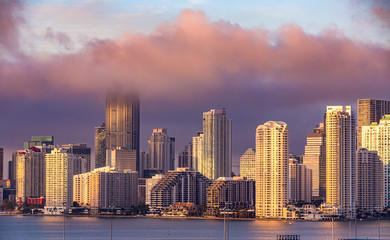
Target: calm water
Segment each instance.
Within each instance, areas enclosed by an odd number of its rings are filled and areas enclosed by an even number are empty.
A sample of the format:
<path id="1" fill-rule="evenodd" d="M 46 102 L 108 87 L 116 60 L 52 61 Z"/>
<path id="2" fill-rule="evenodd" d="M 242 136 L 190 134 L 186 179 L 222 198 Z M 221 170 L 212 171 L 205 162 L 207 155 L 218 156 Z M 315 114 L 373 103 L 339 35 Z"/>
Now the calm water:
<path id="1" fill-rule="evenodd" d="M 223 221 L 219 220 L 171 219 L 129 218 L 113 218 L 113 239 L 223 239 Z M 230 239 L 276 239 L 276 234 L 299 234 L 303 240 L 316 239 L 331 239 L 331 222 L 299 222 L 277 221 L 230 221 Z M 35 239 L 62 239 L 63 227 L 63 218 L 51 216 L 0 216 L 0 240 Z M 66 217 L 66 239 L 110 239 L 110 218 L 82 217 Z M 364 239 L 377 239 L 378 235 L 377 221 L 362 222 L 358 221 L 358 237 Z M 335 239 L 344 238 L 348 238 L 349 222 L 335 222 Z M 390 221 L 381 221 L 381 239 L 390 239 Z M 351 236 L 354 237 L 355 232 L 353 222 L 352 225 Z"/>

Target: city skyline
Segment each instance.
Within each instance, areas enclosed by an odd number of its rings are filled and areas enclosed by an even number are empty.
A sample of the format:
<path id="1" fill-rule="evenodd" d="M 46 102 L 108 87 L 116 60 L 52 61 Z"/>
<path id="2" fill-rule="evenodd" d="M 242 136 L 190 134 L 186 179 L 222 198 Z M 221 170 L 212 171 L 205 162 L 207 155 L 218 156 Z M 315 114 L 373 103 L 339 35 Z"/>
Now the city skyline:
<path id="1" fill-rule="evenodd" d="M 274 119 L 288 123 L 291 141 L 290 152 L 303 153 L 307 134 L 320 121 L 327 105 L 352 105 L 353 109 L 357 109 L 356 102 L 360 97 L 388 100 L 389 76 L 388 58 L 389 52 L 389 23 L 384 17 L 382 22 L 379 14 L 389 10 L 388 4 L 381 1 L 370 1 L 354 4 L 348 1 L 311 4 L 295 1 L 292 8 L 285 2 L 225 6 L 221 3 L 215 4 L 228 12 L 216 11 L 209 2 L 189 3 L 164 3 L 151 2 L 153 9 L 148 12 L 143 6 L 125 6 L 122 11 L 129 10 L 128 14 L 118 18 L 121 14 L 114 11 L 126 4 L 121 1 L 90 3 L 32 1 L 28 4 L 17 1 L 2 1 L 0 10 L 5 12 L 3 21 L 8 23 L 6 29 L 0 28 L 0 110 L 5 113 L 1 119 L 0 130 L 3 134 L 0 140 L 0 147 L 4 148 L 4 167 L 14 151 L 22 149 L 23 142 L 31 136 L 55 136 L 57 144 L 84 143 L 94 147 L 94 128 L 104 121 L 104 96 L 106 88 L 129 90 L 133 88 L 139 90 L 141 105 L 141 150 L 147 150 L 147 139 L 152 128 L 168 128 L 171 136 L 176 137 L 176 149 L 181 149 L 192 140 L 194 132 L 201 129 L 201 113 L 213 108 L 219 109 L 226 107 L 233 122 L 232 129 L 233 165 L 238 165 L 240 156 L 249 148 L 254 148 L 254 131 L 259 124 Z M 118 20 L 121 30 L 109 31 L 107 25 L 100 25 L 108 31 L 99 34 L 96 28 L 91 28 L 82 36 L 79 31 L 96 20 L 96 16 L 114 16 L 111 21 Z M 137 12 L 148 20 L 158 15 L 153 21 L 146 21 L 148 26 L 137 27 Z M 333 12 L 334 20 L 321 15 L 316 21 L 312 17 L 321 10 Z M 60 25 L 58 19 L 46 21 L 55 11 L 64 23 Z M 117 48 L 124 50 L 124 56 L 118 55 Z M 180 51 L 171 50 L 170 46 L 178 46 Z M 72 10 L 76 10 L 74 19 L 70 18 Z M 26 36 L 31 36 L 32 42 L 28 42 Z M 249 6 L 259 11 L 250 11 Z M 276 14 L 285 11 L 289 14 Z M 160 8 L 164 13 L 157 13 Z"/>

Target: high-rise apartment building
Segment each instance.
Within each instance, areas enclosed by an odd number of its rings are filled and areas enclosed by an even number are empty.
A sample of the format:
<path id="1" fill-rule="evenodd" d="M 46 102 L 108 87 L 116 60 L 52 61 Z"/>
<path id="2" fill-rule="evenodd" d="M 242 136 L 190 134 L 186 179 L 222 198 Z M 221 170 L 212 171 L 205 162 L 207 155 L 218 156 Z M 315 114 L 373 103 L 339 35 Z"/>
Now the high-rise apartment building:
<path id="1" fill-rule="evenodd" d="M 303 164 L 298 162 L 298 160 L 294 158 L 289 158 L 289 169 L 288 194 L 289 202 L 303 202 L 310 203 L 312 199 L 312 170 L 308 168 Z"/>
<path id="2" fill-rule="evenodd" d="M 12 157 L 11 161 L 8 162 L 8 178 L 11 180 L 16 180 L 16 160 L 17 152 L 14 152 L 12 153 Z"/>
<path id="3" fill-rule="evenodd" d="M 255 180 L 255 162 L 256 164 L 255 157 L 255 149 L 251 148 L 248 148 L 245 153 L 241 156 L 240 161 L 240 176 L 245 177 L 250 180 Z"/>
<path id="4" fill-rule="evenodd" d="M 386 115 L 378 122 L 380 123 L 374 122 L 368 126 L 362 126 L 362 147 L 367 149 L 370 151 L 376 151 L 381 159 L 384 165 L 384 206 L 390 206 L 390 115 Z"/>
<path id="5" fill-rule="evenodd" d="M 379 122 L 382 117 L 387 114 L 390 114 L 390 101 L 383 100 L 365 99 L 358 99 L 357 103 L 358 107 L 358 112 L 357 135 L 357 149 L 363 148 L 362 143 L 362 126 L 367 126 L 371 124 L 373 122 Z"/>
<path id="6" fill-rule="evenodd" d="M 163 175 L 170 170 L 173 170 L 175 167 L 175 150 L 174 152 L 175 139 L 168 136 L 167 129 L 165 128 L 157 128 L 153 130 L 152 136 L 148 139 L 149 147 L 149 160 L 146 167 L 150 170 L 162 170 Z"/>
<path id="7" fill-rule="evenodd" d="M 125 148 L 129 150 L 137 150 L 137 171 L 139 171 L 139 162 L 140 140 L 140 103 L 138 95 L 120 95 L 111 93 L 113 94 L 107 94 L 106 99 L 106 146 L 107 150 L 116 149 L 114 148 L 120 147 Z"/>
<path id="8" fill-rule="evenodd" d="M 314 200 L 325 200 L 326 194 L 326 146 L 325 137 L 324 124 L 320 122 L 320 125 L 316 127 L 312 133 L 307 134 L 307 143 L 305 147 L 305 153 L 303 157 L 303 164 L 305 164 L 307 168 L 312 170 L 312 196 Z"/>
<path id="9" fill-rule="evenodd" d="M 64 210 L 66 211 L 73 203 L 73 168 L 74 156 L 70 154 L 64 149 L 59 149 L 55 148 L 55 149 L 45 156 L 46 166 L 46 199 L 45 214 L 61 214 Z"/>
<path id="10" fill-rule="evenodd" d="M 384 196 L 383 185 L 384 187 L 383 168 L 383 163 L 378 155 L 376 151 L 369 151 L 363 148 L 357 151 L 356 160 L 357 175 L 356 177 L 357 181 L 356 184 L 357 194 L 356 198 L 357 208 L 364 212 L 368 212 L 379 211 L 383 210 Z"/>
<path id="11" fill-rule="evenodd" d="M 158 212 L 163 208 L 168 207 L 173 204 L 177 202 L 186 203 L 193 203 L 197 204 L 202 205 L 206 204 L 206 193 L 207 189 L 212 181 L 200 173 L 196 171 L 190 170 L 187 168 L 179 168 L 175 171 L 171 171 L 167 172 L 161 180 L 156 184 L 154 186 L 151 191 L 151 202 L 150 207 L 151 211 Z"/>
<path id="12" fill-rule="evenodd" d="M 192 165 L 195 170 L 201 172 L 202 169 L 204 169 L 203 162 L 204 164 L 203 157 L 204 159 L 204 154 L 203 147 L 204 149 L 203 133 L 202 131 L 198 131 L 195 137 L 193 137 L 192 142 Z"/>
<path id="13" fill-rule="evenodd" d="M 327 106 L 327 110 L 325 116 L 326 148 L 326 203 L 333 206 L 339 207 L 342 213 L 348 217 L 353 217 L 352 213 L 355 211 L 356 181 L 356 163 L 355 155 L 356 151 L 355 134 L 355 118 L 351 106 Z"/>
<path id="14" fill-rule="evenodd" d="M 222 177 L 230 177 L 232 174 L 232 129 L 231 120 L 227 116 L 226 109 L 220 110 L 211 109 L 210 111 L 203 113 L 203 161 L 199 170 L 203 174 L 208 178 L 213 180 Z"/>
<path id="15" fill-rule="evenodd" d="M 3 148 L 0 148 L 0 180 L 3 180 L 4 179 L 3 174 L 4 158 L 4 152 Z"/>
<path id="16" fill-rule="evenodd" d="M 106 166 L 106 130 L 105 123 L 102 123 L 100 126 L 96 127 L 95 128 L 95 168 L 100 168 Z"/>
<path id="17" fill-rule="evenodd" d="M 239 208 L 254 209 L 255 203 L 255 181 L 247 179 L 244 177 L 220 177 L 211 184 L 207 189 L 207 206 L 209 214 L 213 215 L 219 212 L 219 210 L 224 208 L 237 209 Z"/>
<path id="18" fill-rule="evenodd" d="M 24 149 L 28 149 L 35 146 L 44 146 L 42 145 L 49 146 L 53 146 L 54 144 L 54 136 L 32 136 L 31 139 L 31 141 L 24 142 Z M 48 148 L 47 150 L 49 153 L 52 149 Z"/>
<path id="19" fill-rule="evenodd" d="M 72 154 L 76 159 L 74 160 L 73 167 L 73 174 L 79 174 L 83 173 L 88 172 L 91 170 L 91 148 L 87 147 L 87 144 L 83 143 L 79 143 L 81 144 L 66 144 L 61 146 L 61 149 L 66 150 L 67 154 Z"/>
<path id="20" fill-rule="evenodd" d="M 288 129 L 286 123 L 279 121 L 269 121 L 264 124 L 257 127 L 256 132 L 256 148 L 255 152 L 256 164 L 256 174 L 255 178 L 256 184 L 256 217 L 265 218 L 280 218 L 283 214 L 283 209 L 288 202 Z"/>
<path id="21" fill-rule="evenodd" d="M 45 183 L 46 179 L 45 166 L 45 156 L 46 152 L 43 151 L 42 147 L 32 147 L 26 150 L 21 150 L 17 151 L 16 162 L 16 200 L 18 205 L 20 205 L 27 202 L 27 198 L 37 198 L 45 196 L 46 187 Z"/>
<path id="22" fill-rule="evenodd" d="M 151 192 L 152 188 L 165 176 L 162 174 L 156 174 L 150 178 L 146 178 L 145 189 L 145 203 L 146 205 L 150 205 L 151 203 Z"/>
<path id="23" fill-rule="evenodd" d="M 99 168 L 87 173 L 75 175 L 73 179 L 74 183 L 73 192 L 74 198 L 72 199 L 82 205 L 88 205 L 94 208 L 103 208 L 114 207 L 127 208 L 138 205 L 138 173 L 134 171 L 122 171 L 117 168 L 107 166 L 105 167 Z"/>

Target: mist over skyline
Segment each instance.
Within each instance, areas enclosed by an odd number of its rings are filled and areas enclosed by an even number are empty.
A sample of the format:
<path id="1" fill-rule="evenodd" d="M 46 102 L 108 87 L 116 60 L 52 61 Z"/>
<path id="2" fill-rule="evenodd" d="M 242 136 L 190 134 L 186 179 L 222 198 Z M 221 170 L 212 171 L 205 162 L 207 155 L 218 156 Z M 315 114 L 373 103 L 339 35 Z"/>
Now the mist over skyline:
<path id="1" fill-rule="evenodd" d="M 173 5 L 162 13 L 155 12 L 131 5 L 130 9 L 141 9 L 141 15 L 124 16 L 114 11 L 123 1 L 106 2 L 102 1 L 65 4 L 60 1 L 51 5 L 45 1 L 24 2 L 7 0 L 0 2 L 0 23 L 0 42 L 0 130 L 1 134 L 0 145 L 5 151 L 5 162 L 9 160 L 12 152 L 23 148 L 23 143 L 35 135 L 54 135 L 56 144 L 77 143 L 85 142 L 94 149 L 94 128 L 105 121 L 105 91 L 112 90 L 139 92 L 141 101 L 141 150 L 147 150 L 147 139 L 151 134 L 153 128 L 167 128 L 170 136 L 176 137 L 176 155 L 191 141 L 196 132 L 202 130 L 202 113 L 209 110 L 226 108 L 233 127 L 233 165 L 237 165 L 240 157 L 248 147 L 254 147 L 255 130 L 257 126 L 270 120 L 283 121 L 288 124 L 291 153 L 303 153 L 307 134 L 321 121 L 327 105 L 352 105 L 356 113 L 356 102 L 358 98 L 369 98 L 389 100 L 390 77 L 390 7 L 387 1 L 369 1 L 355 5 L 351 2 L 329 3 L 328 9 L 337 10 L 348 5 L 349 14 L 340 15 L 338 10 L 333 19 L 346 21 L 340 22 L 324 18 L 313 20 L 315 27 L 305 23 L 305 19 L 292 14 L 286 17 L 263 15 L 253 19 L 252 26 L 244 16 L 248 10 L 244 5 L 236 7 L 241 16 L 234 15 L 228 16 L 212 9 L 207 3 L 195 5 Z M 99 35 L 99 25 L 95 30 L 91 24 L 100 16 L 110 16 L 107 22 L 118 21 L 118 26 L 101 26 L 106 30 Z M 51 24 L 50 17 L 62 7 L 63 11 Z M 150 24 L 139 30 L 136 26 L 138 21 Z M 296 1 L 296 9 L 304 9 L 302 1 Z M 80 37 L 77 29 L 86 29 L 86 35 Z M 285 10 L 286 1 L 280 1 L 280 11 Z M 150 2 L 156 9 L 162 2 Z M 157 16 L 158 22 L 147 22 Z M 258 8 L 263 9 L 267 7 L 260 4 Z M 63 25 L 58 24 L 59 19 L 63 20 Z M 41 14 L 39 19 L 35 18 L 37 13 Z"/>

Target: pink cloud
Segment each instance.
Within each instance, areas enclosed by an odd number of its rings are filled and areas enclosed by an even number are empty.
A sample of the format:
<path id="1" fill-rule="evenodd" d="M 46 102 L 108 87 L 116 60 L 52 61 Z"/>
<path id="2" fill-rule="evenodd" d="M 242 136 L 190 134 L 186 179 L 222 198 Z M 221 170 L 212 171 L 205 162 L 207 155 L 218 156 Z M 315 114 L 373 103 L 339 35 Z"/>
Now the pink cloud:
<path id="1" fill-rule="evenodd" d="M 22 23 L 24 23 L 24 19 L 20 15 L 23 6 L 20 1 L 16 0 L 2 0 L 0 3 L 0 54 L 2 47 L 8 54 L 15 55 L 19 53 L 19 28 Z"/>
<path id="2" fill-rule="evenodd" d="M 65 96 L 102 94 L 108 89 L 120 89 L 124 91 L 139 91 L 144 98 L 167 98 L 180 101 L 209 98 L 213 93 L 234 92 L 245 97 L 247 91 L 258 91 L 259 95 L 266 94 L 279 101 L 289 100 L 298 101 L 351 98 L 357 96 L 370 96 L 383 95 L 390 86 L 388 76 L 390 76 L 390 50 L 384 47 L 354 42 L 337 30 L 327 30 L 318 35 L 307 34 L 297 25 L 285 25 L 275 33 L 264 29 L 246 29 L 225 21 L 210 21 L 202 11 L 184 10 L 173 23 L 162 23 L 150 34 L 128 34 L 114 40 L 103 40 L 97 39 L 86 44 L 82 50 L 76 53 L 64 55 L 55 55 L 42 59 L 32 57 L 22 59 L 18 62 L 0 62 L 0 94 L 12 97 L 45 98 L 48 94 L 56 95 L 61 94 Z"/>
<path id="3" fill-rule="evenodd" d="M 372 12 L 381 22 L 383 27 L 390 28 L 390 5 L 389 1 L 383 0 L 376 0 L 372 6 L 371 8 Z"/>

